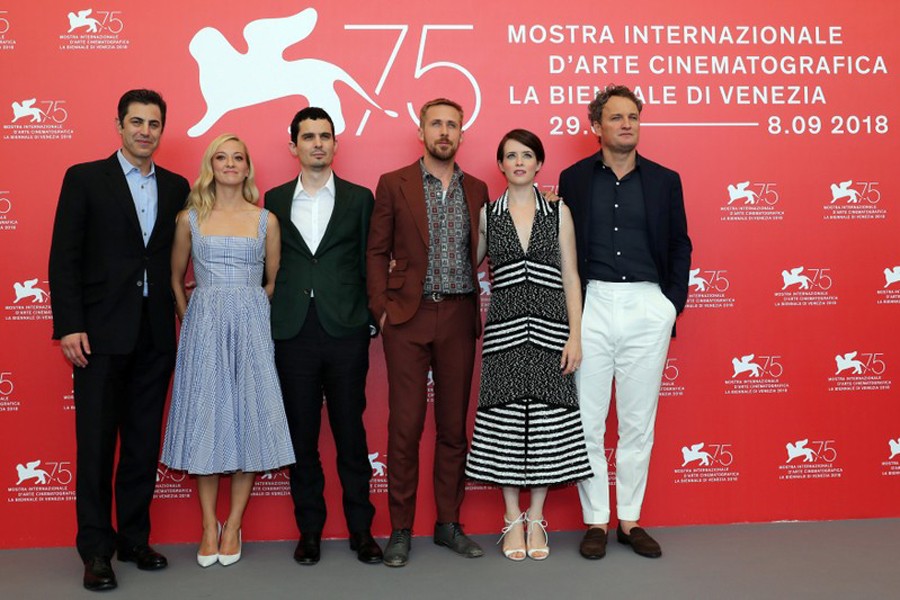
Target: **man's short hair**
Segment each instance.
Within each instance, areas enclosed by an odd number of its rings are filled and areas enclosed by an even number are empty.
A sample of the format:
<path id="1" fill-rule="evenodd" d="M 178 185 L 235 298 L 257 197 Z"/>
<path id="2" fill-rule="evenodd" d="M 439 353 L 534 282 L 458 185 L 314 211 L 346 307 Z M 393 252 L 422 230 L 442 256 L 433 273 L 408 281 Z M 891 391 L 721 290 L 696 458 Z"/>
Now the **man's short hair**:
<path id="1" fill-rule="evenodd" d="M 497 158 L 498 162 L 502 162 L 504 154 L 504 146 L 507 141 L 512 140 L 519 142 L 533 151 L 537 161 L 543 163 L 545 159 L 545 153 L 543 145 L 539 137 L 532 132 L 524 129 L 514 129 L 505 134 L 498 145 L 497 154 Z"/>
<path id="2" fill-rule="evenodd" d="M 167 106 L 160 93 L 147 89 L 134 89 L 126 92 L 121 96 L 118 105 L 118 120 L 120 125 L 124 124 L 124 120 L 128 112 L 129 106 L 133 103 L 138 103 L 146 105 L 155 105 L 159 107 L 161 115 L 161 121 L 162 129 L 165 129 Z"/>
<path id="3" fill-rule="evenodd" d="M 460 114 L 460 124 L 461 126 L 464 119 L 464 112 L 461 106 L 455 101 L 445 98 L 436 98 L 425 103 L 421 108 L 419 114 L 419 127 L 424 127 L 425 122 L 424 122 L 426 113 L 431 107 L 443 105 L 454 108 Z"/>
<path id="4" fill-rule="evenodd" d="M 296 144 L 299 133 L 300 123 L 305 120 L 327 120 L 330 124 L 332 136 L 336 135 L 333 121 L 329 114 L 322 108 L 310 106 L 303 109 L 297 112 L 292 120 L 290 127 L 290 132 L 291 142 Z"/>
<path id="5" fill-rule="evenodd" d="M 616 96 L 625 98 L 631 100 L 637 107 L 639 115 L 642 111 L 643 103 L 634 93 L 631 89 L 626 86 L 622 85 L 609 84 L 602 90 L 598 92 L 595 97 L 590 103 L 588 107 L 588 115 L 590 123 L 601 122 L 602 110 L 605 105 L 611 97 Z"/>

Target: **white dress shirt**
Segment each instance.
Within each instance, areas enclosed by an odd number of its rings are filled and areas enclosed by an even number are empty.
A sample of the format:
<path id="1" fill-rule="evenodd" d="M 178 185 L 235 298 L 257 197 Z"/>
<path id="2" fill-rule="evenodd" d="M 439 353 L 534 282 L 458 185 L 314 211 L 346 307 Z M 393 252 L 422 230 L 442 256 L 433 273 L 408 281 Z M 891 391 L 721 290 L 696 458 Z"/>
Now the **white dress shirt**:
<path id="1" fill-rule="evenodd" d="M 325 232 L 333 212 L 335 200 L 335 185 L 333 171 L 327 182 L 314 196 L 310 196 L 303 187 L 301 173 L 294 192 L 291 210 L 291 220 L 312 252 L 315 253 Z"/>

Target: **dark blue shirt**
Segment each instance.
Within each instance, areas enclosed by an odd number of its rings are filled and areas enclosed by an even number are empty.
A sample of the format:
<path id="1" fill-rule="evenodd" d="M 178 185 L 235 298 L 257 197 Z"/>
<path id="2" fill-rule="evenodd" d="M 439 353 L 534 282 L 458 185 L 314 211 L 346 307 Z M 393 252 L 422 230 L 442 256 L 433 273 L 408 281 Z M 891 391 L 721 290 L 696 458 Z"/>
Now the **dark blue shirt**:
<path id="1" fill-rule="evenodd" d="M 586 272 L 589 279 L 613 282 L 631 282 L 642 281 L 659 283 L 659 277 L 650 249 L 643 192 L 639 171 L 640 165 L 638 157 L 635 168 L 620 179 L 599 158 L 594 166 L 590 218 L 589 261 Z"/>

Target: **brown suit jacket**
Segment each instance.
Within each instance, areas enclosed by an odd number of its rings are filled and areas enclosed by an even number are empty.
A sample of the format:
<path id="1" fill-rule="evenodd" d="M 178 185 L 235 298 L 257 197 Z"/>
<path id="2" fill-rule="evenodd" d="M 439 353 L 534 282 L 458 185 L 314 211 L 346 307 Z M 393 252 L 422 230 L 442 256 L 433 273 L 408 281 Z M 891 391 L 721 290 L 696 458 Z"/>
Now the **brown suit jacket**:
<path id="1" fill-rule="evenodd" d="M 370 311 L 377 321 L 386 312 L 388 322 L 394 325 L 402 324 L 412 318 L 422 301 L 423 287 L 428 264 L 429 236 L 421 168 L 417 161 L 407 167 L 382 175 L 376 189 L 374 210 L 371 219 L 367 250 L 367 283 Z M 481 207 L 488 201 L 488 190 L 484 182 L 467 173 L 463 176 L 463 187 L 469 212 L 470 228 L 470 254 L 474 289 L 478 291 L 477 270 L 478 221 Z M 476 311 L 475 335 L 480 335 L 481 325 L 480 311 Z M 391 258 L 397 261 L 389 275 L 388 268 Z"/>

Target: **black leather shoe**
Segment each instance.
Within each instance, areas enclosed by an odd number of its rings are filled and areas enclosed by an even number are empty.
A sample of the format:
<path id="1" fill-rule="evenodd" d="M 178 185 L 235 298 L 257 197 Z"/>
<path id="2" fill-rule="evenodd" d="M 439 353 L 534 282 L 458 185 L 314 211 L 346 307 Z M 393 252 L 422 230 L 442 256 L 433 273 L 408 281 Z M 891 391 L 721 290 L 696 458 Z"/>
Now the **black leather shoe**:
<path id="1" fill-rule="evenodd" d="M 394 529 L 391 534 L 384 553 L 383 561 L 386 566 L 393 567 L 402 567 L 407 564 L 409 557 L 411 542 L 411 529 Z"/>
<path id="2" fill-rule="evenodd" d="M 305 565 L 314 565 L 318 563 L 320 559 L 321 533 L 302 533 L 294 552 L 294 560 L 300 564 Z"/>
<path id="3" fill-rule="evenodd" d="M 620 524 L 617 529 L 617 540 L 619 543 L 631 546 L 634 552 L 641 556 L 652 558 L 659 558 L 662 554 L 661 547 L 645 530 L 639 527 L 632 527 L 628 535 L 623 531 Z"/>
<path id="4" fill-rule="evenodd" d="M 98 591 L 111 590 L 117 588 L 117 582 L 115 574 L 111 566 L 110 559 L 105 557 L 95 557 L 84 561 L 85 571 L 84 569 L 83 585 L 85 589 L 92 591 Z"/>
<path id="5" fill-rule="evenodd" d="M 152 549 L 148 544 L 142 544 L 127 548 L 119 548 L 117 555 L 120 562 L 135 562 L 140 570 L 158 570 L 166 568 L 168 564 L 166 557 Z"/>
<path id="6" fill-rule="evenodd" d="M 455 522 L 448 523 L 436 523 L 435 526 L 433 539 L 435 544 L 447 547 L 464 557 L 471 558 L 481 557 L 484 553 L 481 547 L 464 533 L 460 524 Z"/>
<path id="7" fill-rule="evenodd" d="M 383 553 L 380 547 L 371 535 L 370 531 L 366 530 L 361 532 L 351 533 L 349 538 L 350 548 L 357 553 L 358 560 L 364 563 L 371 564 L 381 563 L 383 559 Z"/>

